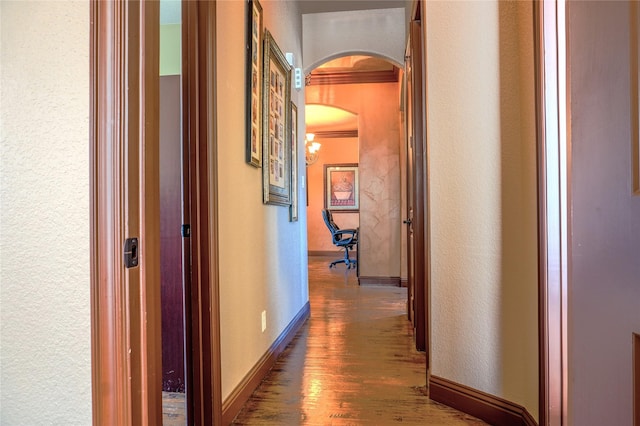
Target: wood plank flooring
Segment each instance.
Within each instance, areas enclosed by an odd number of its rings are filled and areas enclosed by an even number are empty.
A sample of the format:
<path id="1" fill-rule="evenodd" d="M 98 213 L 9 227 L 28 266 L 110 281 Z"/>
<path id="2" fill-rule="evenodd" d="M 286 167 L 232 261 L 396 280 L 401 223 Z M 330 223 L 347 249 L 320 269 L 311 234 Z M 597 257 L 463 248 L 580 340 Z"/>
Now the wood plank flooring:
<path id="1" fill-rule="evenodd" d="M 163 392 L 162 394 L 163 400 L 163 426 L 185 426 L 186 424 L 185 410 L 186 410 L 185 394 L 176 392 Z"/>
<path id="2" fill-rule="evenodd" d="M 324 257 L 310 257 L 309 262 L 309 277 L 311 317 L 278 361 L 274 368 L 255 392 L 234 421 L 234 425 L 382 425 L 400 424 L 441 425 L 482 425 L 484 422 L 429 400 L 425 388 L 425 355 L 415 350 L 411 327 L 406 315 L 406 288 L 379 286 L 358 287 L 354 270 L 347 270 L 342 264 L 330 270 L 327 263 L 332 259 Z"/>

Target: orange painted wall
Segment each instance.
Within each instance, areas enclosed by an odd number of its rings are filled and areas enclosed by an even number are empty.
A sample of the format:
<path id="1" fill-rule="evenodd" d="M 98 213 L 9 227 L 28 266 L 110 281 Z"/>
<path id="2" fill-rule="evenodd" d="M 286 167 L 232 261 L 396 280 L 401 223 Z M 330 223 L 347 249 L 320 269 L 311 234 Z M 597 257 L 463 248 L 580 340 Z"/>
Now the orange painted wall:
<path id="1" fill-rule="evenodd" d="M 322 104 L 334 106 L 350 111 L 358 115 L 360 200 L 360 233 L 359 237 L 360 275 L 368 277 L 400 277 L 401 247 L 401 236 L 400 151 L 400 106 L 398 83 L 380 83 L 376 84 L 342 84 L 338 85 L 310 86 L 306 87 L 306 102 L 310 104 Z M 314 212 L 309 211 L 309 223 Z M 310 188 L 310 191 L 322 190 Z"/>
<path id="2" fill-rule="evenodd" d="M 332 243 L 331 237 L 321 215 L 321 211 L 324 207 L 324 168 L 325 164 L 359 163 L 358 138 L 317 138 L 314 140 L 322 144 L 319 158 L 316 163 L 307 167 L 307 172 L 309 203 L 307 210 L 308 236 L 308 251 L 339 251 Z M 359 227 L 359 213 L 343 213 L 335 212 L 333 216 L 336 223 L 341 229 L 355 228 Z"/>

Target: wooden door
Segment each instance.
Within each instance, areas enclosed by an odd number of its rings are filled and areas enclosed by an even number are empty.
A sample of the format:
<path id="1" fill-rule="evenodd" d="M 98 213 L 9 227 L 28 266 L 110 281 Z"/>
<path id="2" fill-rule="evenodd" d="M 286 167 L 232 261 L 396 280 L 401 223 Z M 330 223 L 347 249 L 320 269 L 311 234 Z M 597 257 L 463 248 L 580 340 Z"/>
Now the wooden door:
<path id="1" fill-rule="evenodd" d="M 426 192 L 425 169 L 425 145 L 423 127 L 423 94 L 422 49 L 421 24 L 419 20 L 413 20 L 410 25 L 410 45 L 409 66 L 410 72 L 408 96 L 409 100 L 409 139 L 410 143 L 407 151 L 410 158 L 407 166 L 408 176 L 408 188 L 410 192 L 407 198 L 412 203 L 408 207 L 410 223 L 408 227 L 409 231 L 408 240 L 412 242 L 408 254 L 408 275 L 413 282 L 411 286 L 412 306 L 414 318 L 413 322 L 415 335 L 416 349 L 420 351 L 426 351 L 426 308 L 427 304 L 426 295 L 426 271 L 427 265 L 425 253 L 425 196 Z M 419 15 L 419 6 L 417 13 Z"/>
<path id="2" fill-rule="evenodd" d="M 181 75 L 176 75 L 160 76 L 160 171 L 160 239 L 162 327 L 162 390 L 169 392 L 185 392 L 184 305 L 182 235 L 181 231 L 182 219 L 182 202 L 181 179 L 182 169 L 181 136 L 182 132 L 181 123 Z"/>
<path id="3" fill-rule="evenodd" d="M 406 125 L 406 179 L 406 204 L 407 218 L 402 222 L 406 225 L 407 239 L 406 237 L 407 251 L 407 312 L 409 321 L 415 325 L 415 280 L 413 266 L 415 263 L 414 240 L 413 229 L 414 197 L 413 189 L 414 185 L 414 163 L 413 140 L 413 128 L 412 89 L 412 71 L 410 58 L 410 54 L 408 54 L 405 61 L 406 77 L 406 86 L 407 96 L 405 97 Z"/>
<path id="4" fill-rule="evenodd" d="M 91 238 L 92 402 L 94 424 L 157 425 L 162 423 L 162 385 L 160 283 L 159 118 L 159 6 L 157 2 L 91 2 L 90 15 L 91 41 Z M 190 252 L 189 267 L 183 269 L 187 298 L 185 305 L 187 369 L 187 424 L 222 424 L 222 417 L 217 249 L 216 180 L 212 166 L 216 163 L 213 80 L 215 45 L 215 1 L 183 2 L 183 107 L 183 169 L 185 221 L 191 225 L 191 238 L 184 238 L 182 245 Z M 137 237 L 137 244 L 127 245 L 132 240 Z"/>

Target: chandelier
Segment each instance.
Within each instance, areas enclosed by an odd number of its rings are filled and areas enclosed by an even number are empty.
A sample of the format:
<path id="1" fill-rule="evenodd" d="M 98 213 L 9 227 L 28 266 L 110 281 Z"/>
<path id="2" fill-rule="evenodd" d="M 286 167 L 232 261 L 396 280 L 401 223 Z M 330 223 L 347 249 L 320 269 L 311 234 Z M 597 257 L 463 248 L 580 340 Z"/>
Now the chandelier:
<path id="1" fill-rule="evenodd" d="M 314 164 L 318 160 L 319 156 L 319 151 L 321 144 L 317 142 L 314 142 L 315 135 L 312 133 L 307 133 L 305 139 L 305 161 L 307 166 Z"/>

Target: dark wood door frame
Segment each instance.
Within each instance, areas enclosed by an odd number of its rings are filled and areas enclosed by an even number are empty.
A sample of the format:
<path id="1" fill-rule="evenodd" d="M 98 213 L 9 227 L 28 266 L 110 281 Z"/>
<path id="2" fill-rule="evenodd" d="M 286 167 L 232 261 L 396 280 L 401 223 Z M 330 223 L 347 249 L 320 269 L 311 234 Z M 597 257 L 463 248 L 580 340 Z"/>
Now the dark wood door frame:
<path id="1" fill-rule="evenodd" d="M 427 222 L 426 207 L 427 192 L 426 179 L 426 142 L 424 138 L 424 93 L 423 89 L 424 81 L 424 68 L 421 18 L 422 6 L 419 0 L 414 6 L 413 16 L 414 20 L 410 22 L 410 44 L 411 94 L 409 92 L 411 116 L 409 120 L 412 124 L 410 129 L 412 146 L 407 148 L 413 150 L 412 165 L 407 165 L 408 169 L 412 168 L 413 208 L 412 221 L 414 262 L 407 266 L 413 268 L 414 292 L 413 296 L 415 309 L 414 325 L 416 348 L 427 353 L 427 371 L 429 364 L 429 342 L 427 322 L 428 312 L 428 285 L 427 281 L 429 260 L 426 250 L 426 226 Z"/>
<path id="2" fill-rule="evenodd" d="M 158 142 L 159 52 L 159 7 L 157 2 L 112 2 L 92 1 L 91 6 L 91 95 L 90 127 L 91 131 L 91 275 L 92 384 L 93 424 L 156 425 L 162 423 L 159 219 L 159 146 Z M 191 255 L 187 284 L 187 359 L 188 423 L 198 425 L 221 424 L 220 342 L 219 326 L 216 183 L 214 169 L 216 148 L 214 108 L 215 2 L 192 1 L 183 3 L 183 63 L 185 194 L 186 217 L 191 223 L 191 237 L 184 240 Z M 139 266 L 125 268 L 123 257 L 124 239 L 137 236 L 139 243 Z"/>
<path id="3" fill-rule="evenodd" d="M 406 214 L 407 218 L 402 222 L 406 225 L 407 275 L 407 316 L 412 325 L 415 324 L 415 309 L 414 290 L 415 286 L 414 273 L 414 266 L 415 262 L 413 248 L 414 248 L 413 233 L 413 193 L 414 195 L 413 187 L 414 175 L 413 166 L 414 162 L 413 145 L 413 129 L 412 89 L 411 46 L 409 42 L 405 54 L 405 94 L 404 98 L 405 124 L 405 141 L 406 145 L 405 152 L 406 208 Z"/>
<path id="4" fill-rule="evenodd" d="M 218 263 L 217 177 L 213 168 L 216 163 L 215 83 L 216 5 L 214 1 L 183 1 L 183 116 L 183 132 L 185 199 L 185 217 L 189 218 L 191 237 L 186 241 L 187 249 L 192 253 L 190 273 L 185 277 L 187 329 L 187 374 L 188 414 L 189 424 L 202 425 L 221 424 L 222 417 Z"/>
<path id="5" fill-rule="evenodd" d="M 159 222 L 157 213 L 159 205 L 158 154 L 158 72 L 159 8 L 156 2 L 111 2 L 93 1 L 90 6 L 91 30 L 91 124 L 91 288 L 93 424 L 145 425 L 161 423 L 161 374 L 159 260 Z M 123 249 L 125 238 L 138 237 L 138 265 L 131 268 L 125 268 Z"/>

